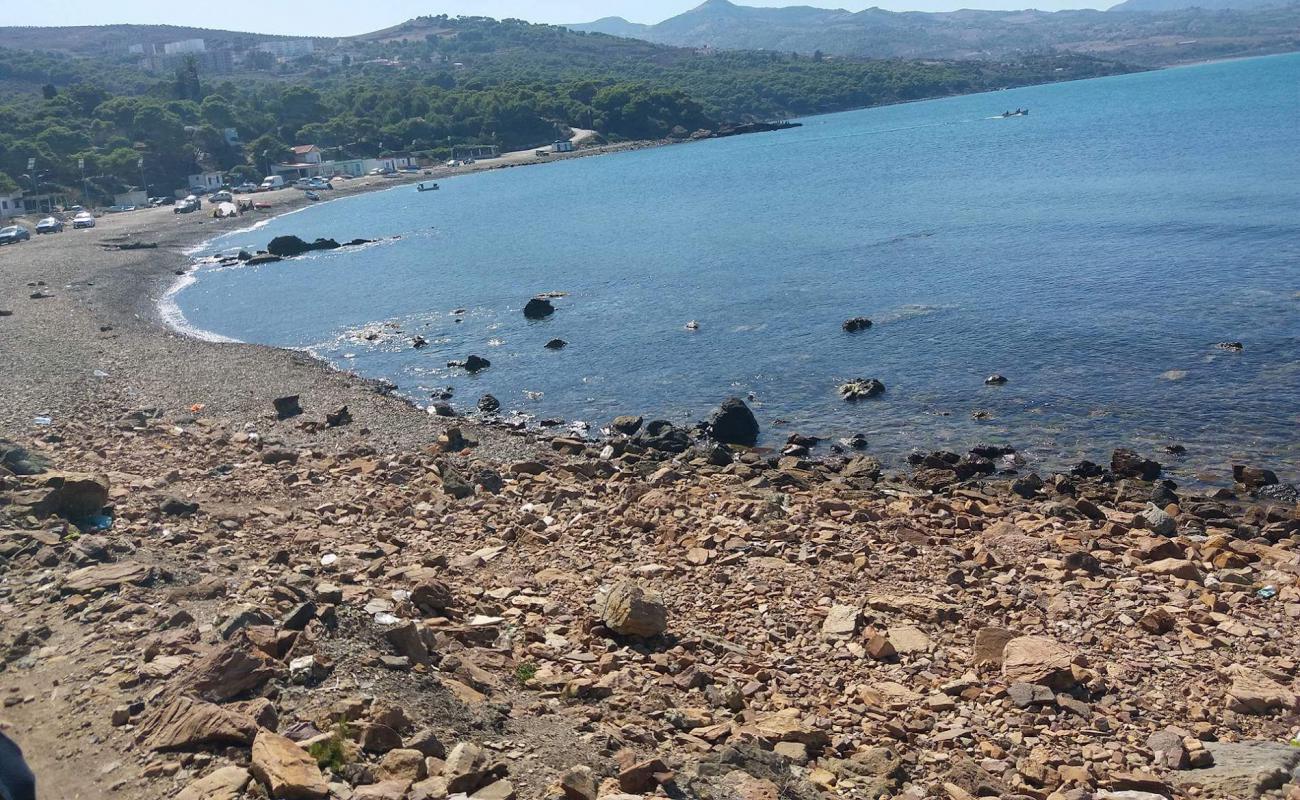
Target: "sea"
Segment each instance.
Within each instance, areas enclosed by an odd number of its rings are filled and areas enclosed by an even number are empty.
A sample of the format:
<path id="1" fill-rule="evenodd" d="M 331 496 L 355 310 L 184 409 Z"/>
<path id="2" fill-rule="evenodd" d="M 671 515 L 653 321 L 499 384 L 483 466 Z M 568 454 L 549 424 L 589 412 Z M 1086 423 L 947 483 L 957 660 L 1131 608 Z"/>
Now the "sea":
<path id="1" fill-rule="evenodd" d="M 729 395 L 745 398 L 761 423 L 763 446 L 780 447 L 793 432 L 830 439 L 865 434 L 870 454 L 899 465 L 911 451 L 1013 445 L 1033 469 L 1056 469 L 1127 446 L 1160 460 L 1177 478 L 1222 480 L 1235 462 L 1271 467 L 1290 480 L 1300 479 L 1300 53 L 946 98 L 803 119 L 802 127 L 440 179 L 440 191 L 419 193 L 412 185 L 325 202 L 206 242 L 196 256 L 261 249 L 278 234 L 376 242 L 253 267 L 202 263 L 163 299 L 177 327 L 196 336 L 305 349 L 345 370 L 390 381 L 419 406 L 449 389 L 453 406 L 472 414 L 485 393 L 499 398 L 502 414 L 536 423 L 558 420 L 594 435 L 622 413 L 693 424 Z M 879 398 L 847 403 L 837 386 L 853 378 L 877 378 L 888 388 Z M 552 317 L 530 322 L 521 312 L 529 297 L 559 292 Z M 474 375 L 446 364 L 474 353 L 492 366 Z M 846 334 L 841 322 L 862 315 L 874 325 Z"/>

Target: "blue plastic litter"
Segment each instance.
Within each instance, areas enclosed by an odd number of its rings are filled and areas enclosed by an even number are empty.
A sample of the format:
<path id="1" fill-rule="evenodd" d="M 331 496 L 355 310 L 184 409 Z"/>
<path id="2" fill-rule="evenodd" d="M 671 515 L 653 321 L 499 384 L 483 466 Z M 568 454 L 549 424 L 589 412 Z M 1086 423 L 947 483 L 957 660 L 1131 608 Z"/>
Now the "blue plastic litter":
<path id="1" fill-rule="evenodd" d="M 1265 600 L 1270 599 L 1277 595 L 1277 590 L 1273 585 L 1263 587 L 1256 592 L 1258 598 Z"/>
<path id="2" fill-rule="evenodd" d="M 79 519 L 74 522 L 81 531 L 88 532 L 105 531 L 112 527 L 114 520 L 110 515 L 104 514 L 95 514 Z"/>

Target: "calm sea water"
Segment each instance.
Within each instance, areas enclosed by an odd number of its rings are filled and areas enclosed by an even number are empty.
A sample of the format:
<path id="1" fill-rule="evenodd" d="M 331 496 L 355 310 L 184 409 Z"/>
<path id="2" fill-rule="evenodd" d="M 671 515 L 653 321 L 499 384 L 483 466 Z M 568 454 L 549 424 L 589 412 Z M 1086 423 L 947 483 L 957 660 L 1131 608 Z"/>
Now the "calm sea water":
<path id="1" fill-rule="evenodd" d="M 694 421 L 727 395 L 751 395 L 768 444 L 793 432 L 837 437 L 863 431 L 876 455 L 897 460 L 914 448 L 965 448 L 981 442 L 1010 442 L 1044 468 L 1106 454 L 1119 444 L 1158 454 L 1170 442 L 1188 446 L 1181 472 L 1222 472 L 1234 458 L 1271 466 L 1295 479 L 1300 467 L 1300 60 L 1296 54 L 947 99 L 812 118 L 800 129 L 445 179 L 436 195 L 405 188 L 330 202 L 215 241 L 204 252 L 264 246 L 276 234 L 401 239 L 259 267 L 203 268 L 175 298 L 190 327 L 235 339 L 311 350 L 347 369 L 388 380 L 426 404 L 432 389 L 451 385 L 463 410 L 490 391 L 511 411 L 602 424 L 622 412 Z M 839 380 L 875 376 L 889 387 L 880 400 L 848 404 L 835 393 Z M 529 323 L 520 312 L 528 297 L 546 291 L 567 292 L 552 319 Z M 491 359 L 491 368 L 473 377 L 444 365 L 471 352 Z M 839 323 L 859 314 L 876 321 L 870 331 L 845 335 Z M 367 342 L 359 330 L 398 325 L 402 333 Z M 542 348 L 554 336 L 570 342 L 562 352 Z M 1239 354 L 1215 347 L 1228 339 L 1245 343 Z M 1024 105 L 1028 118 L 991 118 Z M 983 384 L 992 372 L 1010 379 L 1000 388 Z M 427 349 L 410 348 L 415 333 L 430 341 Z"/>

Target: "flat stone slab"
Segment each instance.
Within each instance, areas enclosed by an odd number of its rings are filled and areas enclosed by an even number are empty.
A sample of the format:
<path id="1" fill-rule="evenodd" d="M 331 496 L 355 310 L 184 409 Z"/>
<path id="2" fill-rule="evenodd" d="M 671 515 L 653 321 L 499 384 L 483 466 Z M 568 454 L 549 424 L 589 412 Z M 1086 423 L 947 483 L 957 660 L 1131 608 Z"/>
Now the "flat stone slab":
<path id="1" fill-rule="evenodd" d="M 1215 765 L 1209 768 L 1176 772 L 1172 774 L 1172 783 L 1181 788 L 1194 786 L 1201 787 L 1206 797 L 1260 797 L 1263 793 L 1281 787 L 1295 776 L 1300 778 L 1300 748 L 1278 742 L 1256 741 L 1236 743 L 1207 743 L 1206 747 L 1214 757 Z"/>

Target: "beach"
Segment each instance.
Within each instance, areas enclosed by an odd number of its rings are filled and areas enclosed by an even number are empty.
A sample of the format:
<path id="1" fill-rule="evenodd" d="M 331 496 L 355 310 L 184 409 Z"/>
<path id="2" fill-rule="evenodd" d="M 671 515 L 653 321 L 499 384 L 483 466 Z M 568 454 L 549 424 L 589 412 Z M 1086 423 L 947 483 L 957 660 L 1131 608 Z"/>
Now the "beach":
<path id="1" fill-rule="evenodd" d="M 1164 479 L 1158 454 L 1116 449 L 1107 460 L 1041 476 L 1000 450 L 922 454 L 905 470 L 886 469 L 866 451 L 814 459 L 807 441 L 792 440 L 778 453 L 694 438 L 692 430 L 623 418 L 609 439 L 590 441 L 440 418 L 298 351 L 190 338 L 166 327 L 157 304 L 187 268 L 195 245 L 261 218 L 218 220 L 159 209 L 101 217 L 97 226 L 0 249 L 0 361 L 7 375 L 0 403 L 0 727 L 23 746 L 45 797 L 209 800 L 261 796 L 382 800 L 627 800 L 678 796 L 740 800 L 997 796 L 1041 800 L 1300 797 L 1300 671 L 1291 642 L 1300 616 L 1300 506 L 1265 465 L 1243 464 L 1232 486 L 1188 490 Z M 299 192 L 263 194 L 278 215 L 306 205 Z M 350 182 L 339 194 L 391 187 L 393 181 Z M 736 406 L 713 430 L 748 427 Z M 104 249 L 124 243 L 158 244 L 156 249 Z"/>

